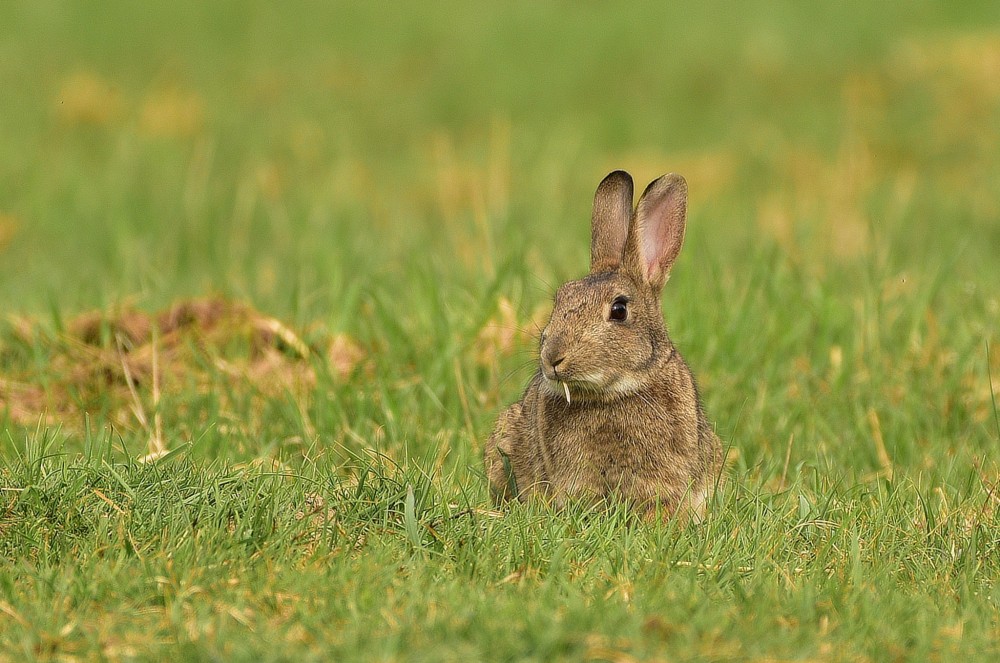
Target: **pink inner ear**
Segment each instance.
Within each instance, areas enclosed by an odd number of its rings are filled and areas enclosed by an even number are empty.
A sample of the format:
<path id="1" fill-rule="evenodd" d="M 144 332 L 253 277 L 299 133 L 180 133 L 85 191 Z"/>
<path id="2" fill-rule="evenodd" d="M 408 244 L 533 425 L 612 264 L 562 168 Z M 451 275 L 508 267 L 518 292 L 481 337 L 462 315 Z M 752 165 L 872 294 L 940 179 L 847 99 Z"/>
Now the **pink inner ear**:
<path id="1" fill-rule="evenodd" d="M 668 271 L 676 258 L 683 238 L 683 206 L 667 194 L 656 206 L 646 210 L 641 236 L 640 246 L 645 275 L 648 281 L 656 281 Z"/>
<path id="2" fill-rule="evenodd" d="M 645 276 L 647 281 L 653 281 L 658 274 L 660 267 L 659 261 L 662 250 L 662 243 L 665 238 L 663 236 L 662 223 L 658 223 L 654 220 L 650 220 L 642 236 L 641 247 Z"/>

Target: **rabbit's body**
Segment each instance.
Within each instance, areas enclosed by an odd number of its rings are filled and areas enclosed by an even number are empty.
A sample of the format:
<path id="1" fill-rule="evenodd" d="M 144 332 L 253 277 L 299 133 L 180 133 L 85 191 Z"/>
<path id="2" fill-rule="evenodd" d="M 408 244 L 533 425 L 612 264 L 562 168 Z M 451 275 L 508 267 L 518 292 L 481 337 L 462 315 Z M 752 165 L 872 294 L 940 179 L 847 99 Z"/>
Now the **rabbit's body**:
<path id="1" fill-rule="evenodd" d="M 699 516 L 716 481 L 721 458 L 720 443 L 704 415 L 693 376 L 667 335 L 659 305 L 659 290 L 683 238 L 686 186 L 678 176 L 665 176 L 650 186 L 633 215 L 631 179 L 619 171 L 608 176 L 598 189 L 593 220 L 592 274 L 559 288 L 551 318 L 541 337 L 540 367 L 520 400 L 502 413 L 486 446 L 485 459 L 494 502 L 543 496 L 559 507 L 569 500 L 586 502 L 615 497 L 644 510 L 660 505 L 670 514 L 681 510 Z"/>

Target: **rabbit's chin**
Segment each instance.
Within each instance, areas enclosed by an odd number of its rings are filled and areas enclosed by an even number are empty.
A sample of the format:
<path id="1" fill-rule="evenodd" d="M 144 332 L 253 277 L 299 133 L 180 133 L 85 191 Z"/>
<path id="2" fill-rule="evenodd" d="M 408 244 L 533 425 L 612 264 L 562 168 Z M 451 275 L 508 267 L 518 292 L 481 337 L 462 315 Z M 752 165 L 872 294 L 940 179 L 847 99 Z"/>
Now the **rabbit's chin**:
<path id="1" fill-rule="evenodd" d="M 617 398 L 634 393 L 640 389 L 642 385 L 639 379 L 631 375 L 626 375 L 610 380 L 603 373 L 594 375 L 576 376 L 569 380 L 556 380 L 543 376 L 543 383 L 546 389 L 553 395 L 565 400 L 570 403 L 578 401 L 603 400 Z"/>

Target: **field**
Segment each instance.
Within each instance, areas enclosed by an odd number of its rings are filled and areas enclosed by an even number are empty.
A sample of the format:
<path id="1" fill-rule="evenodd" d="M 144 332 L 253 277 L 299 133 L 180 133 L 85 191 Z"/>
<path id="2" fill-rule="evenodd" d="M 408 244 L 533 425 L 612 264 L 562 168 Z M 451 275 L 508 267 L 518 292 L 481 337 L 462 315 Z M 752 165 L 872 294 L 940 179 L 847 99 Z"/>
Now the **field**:
<path id="1" fill-rule="evenodd" d="M 142 660 L 991 661 L 1000 659 L 1000 8 L 994 2 L 748 3 L 424 3 L 407 11 L 369 3 L 131 3 L 8 2 L 0 5 L 0 611 L 0 661 Z M 489 504 L 480 453 L 499 409 L 517 398 L 534 370 L 537 337 L 557 284 L 586 273 L 593 188 L 615 167 L 632 171 L 639 187 L 666 171 L 683 173 L 691 187 L 687 240 L 662 301 L 672 337 L 697 375 L 707 411 L 727 449 L 726 485 L 704 523 L 635 523 L 624 510 L 555 512 L 536 504 L 496 511 Z"/>

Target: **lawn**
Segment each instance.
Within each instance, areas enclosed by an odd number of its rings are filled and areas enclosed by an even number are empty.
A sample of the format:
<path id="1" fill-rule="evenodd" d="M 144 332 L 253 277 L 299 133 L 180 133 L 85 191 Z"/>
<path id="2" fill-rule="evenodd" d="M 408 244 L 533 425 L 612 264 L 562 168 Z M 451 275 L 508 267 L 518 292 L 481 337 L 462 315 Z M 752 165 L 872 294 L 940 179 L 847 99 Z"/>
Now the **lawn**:
<path id="1" fill-rule="evenodd" d="M 796 3 L 422 3 L 419 9 L 360 3 L 131 3 L 7 2 L 0 6 L 0 511 L 0 660 L 137 660 L 994 661 L 1000 656 L 1000 6 L 989 2 Z M 557 284 L 587 272 L 591 199 L 598 181 L 615 167 L 630 170 L 640 187 L 668 170 L 684 174 L 690 186 L 688 238 L 662 300 L 668 328 L 698 379 L 706 410 L 727 450 L 726 483 L 705 523 L 635 522 L 624 509 L 554 511 L 537 504 L 493 510 L 480 457 L 498 410 L 517 399 L 534 369 L 537 340 Z"/>

